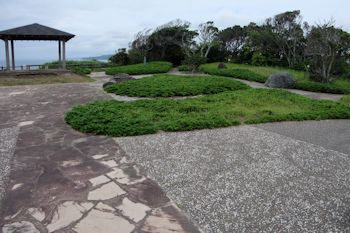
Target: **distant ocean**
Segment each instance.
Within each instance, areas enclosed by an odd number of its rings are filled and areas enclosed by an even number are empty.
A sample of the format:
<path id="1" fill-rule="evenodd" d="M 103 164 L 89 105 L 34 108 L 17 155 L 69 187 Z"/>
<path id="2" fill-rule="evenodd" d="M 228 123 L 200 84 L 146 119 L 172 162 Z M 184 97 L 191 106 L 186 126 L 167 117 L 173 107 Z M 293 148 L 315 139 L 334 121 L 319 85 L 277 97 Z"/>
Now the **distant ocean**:
<path id="1" fill-rule="evenodd" d="M 52 62 L 54 60 L 50 59 L 19 59 L 17 60 L 16 58 L 15 63 L 16 66 L 35 65 L 40 65 L 48 62 Z M 5 67 L 6 65 L 6 61 L 0 59 L 0 68 L 1 66 Z M 105 62 L 109 62 L 106 60 L 100 60 L 98 61 Z M 81 59 L 67 59 L 70 60 L 83 60 Z M 10 62 L 11 64 L 11 61 Z"/>

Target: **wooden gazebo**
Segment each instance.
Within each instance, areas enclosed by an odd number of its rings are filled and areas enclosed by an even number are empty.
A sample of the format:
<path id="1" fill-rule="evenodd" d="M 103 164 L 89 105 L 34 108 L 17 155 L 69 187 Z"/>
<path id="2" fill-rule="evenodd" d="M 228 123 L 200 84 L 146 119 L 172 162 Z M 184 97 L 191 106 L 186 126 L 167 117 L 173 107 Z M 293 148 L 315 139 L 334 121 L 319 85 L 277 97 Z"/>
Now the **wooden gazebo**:
<path id="1" fill-rule="evenodd" d="M 65 69 L 66 65 L 66 54 L 65 43 L 69 40 L 75 36 L 75 35 L 42 25 L 36 23 L 24 26 L 6 30 L 0 32 L 0 39 L 4 40 L 5 44 L 6 62 L 6 69 L 11 71 L 10 64 L 9 43 L 10 41 L 11 46 L 12 70 L 15 70 L 16 66 L 15 67 L 14 44 L 14 40 L 39 40 L 37 41 L 43 40 L 58 41 L 58 55 L 59 53 L 58 59 L 61 65 L 61 68 Z"/>

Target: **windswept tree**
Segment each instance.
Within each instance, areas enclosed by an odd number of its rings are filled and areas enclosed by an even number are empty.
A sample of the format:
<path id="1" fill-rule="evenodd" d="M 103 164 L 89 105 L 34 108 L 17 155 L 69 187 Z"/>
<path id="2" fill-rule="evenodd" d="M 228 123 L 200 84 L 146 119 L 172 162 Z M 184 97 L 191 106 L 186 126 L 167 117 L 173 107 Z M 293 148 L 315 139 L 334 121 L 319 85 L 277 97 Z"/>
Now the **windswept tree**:
<path id="1" fill-rule="evenodd" d="M 152 30 L 150 29 L 144 29 L 136 34 L 135 38 L 131 45 L 131 49 L 138 50 L 142 55 L 144 64 L 148 63 L 147 62 L 147 57 L 148 53 L 153 47 L 153 45 L 151 44 L 149 39 L 151 35 Z"/>
<path id="2" fill-rule="evenodd" d="M 196 32 L 189 29 L 191 23 L 178 19 L 169 22 L 156 28 L 152 34 L 149 39 L 151 44 L 153 45 L 152 56 L 157 59 L 170 61 L 178 65 L 184 57 L 187 48 L 191 46 L 194 42 L 194 38 L 197 34 Z"/>
<path id="3" fill-rule="evenodd" d="M 272 18 L 266 19 L 266 25 L 271 29 L 275 36 L 275 42 L 279 49 L 282 56 L 287 60 L 289 67 L 295 67 L 302 62 L 304 47 L 305 46 L 303 25 L 302 21 L 303 21 L 302 17 L 300 14 L 300 10 L 296 10 L 294 11 L 288 11 L 277 15 Z"/>
<path id="4" fill-rule="evenodd" d="M 242 49 L 246 42 L 247 36 L 247 32 L 245 27 L 242 27 L 238 25 L 235 25 L 235 26 L 227 28 L 223 30 L 218 33 L 218 39 L 222 48 L 222 50 L 228 52 L 226 53 L 232 57 L 237 57 L 242 50 Z"/>
<path id="5" fill-rule="evenodd" d="M 208 22 L 200 24 L 199 26 L 198 33 L 199 47 L 200 53 L 202 57 L 207 58 L 208 55 L 212 47 L 214 47 L 217 43 L 218 45 L 218 36 L 219 30 L 218 28 L 214 26 L 214 22 L 212 21 L 208 21 Z"/>
<path id="6" fill-rule="evenodd" d="M 334 20 L 329 21 L 312 27 L 307 36 L 306 55 L 310 57 L 310 65 L 309 69 L 312 76 L 314 78 L 318 81 L 327 82 L 331 81 L 332 74 L 336 60 L 340 58 L 348 58 L 350 53 L 350 35 L 346 32 L 341 29 L 334 26 Z"/>

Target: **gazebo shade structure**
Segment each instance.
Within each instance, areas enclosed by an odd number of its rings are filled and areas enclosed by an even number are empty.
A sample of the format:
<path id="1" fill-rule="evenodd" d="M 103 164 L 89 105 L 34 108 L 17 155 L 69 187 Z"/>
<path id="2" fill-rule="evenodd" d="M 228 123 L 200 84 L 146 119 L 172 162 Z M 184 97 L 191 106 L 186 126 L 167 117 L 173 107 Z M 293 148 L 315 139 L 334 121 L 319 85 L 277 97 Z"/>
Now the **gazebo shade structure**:
<path id="1" fill-rule="evenodd" d="M 59 61 L 63 69 L 66 65 L 65 62 L 66 58 L 65 43 L 69 40 L 75 36 L 75 35 L 35 23 L 28 25 L 24 26 L 6 30 L 0 32 L 0 39 L 4 40 L 5 44 L 6 60 L 6 69 L 10 71 L 9 41 L 11 44 L 12 69 L 15 70 L 14 45 L 14 40 L 37 40 L 54 41 L 58 41 Z"/>

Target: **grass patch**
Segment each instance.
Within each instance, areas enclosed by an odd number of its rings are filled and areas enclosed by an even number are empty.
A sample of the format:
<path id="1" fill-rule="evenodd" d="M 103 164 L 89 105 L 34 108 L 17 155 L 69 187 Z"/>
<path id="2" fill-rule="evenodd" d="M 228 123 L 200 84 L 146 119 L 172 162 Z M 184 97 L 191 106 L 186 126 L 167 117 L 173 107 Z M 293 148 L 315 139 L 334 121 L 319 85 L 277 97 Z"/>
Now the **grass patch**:
<path id="1" fill-rule="evenodd" d="M 296 80 L 296 89 L 304 90 L 308 91 L 329 93 L 340 94 L 350 94 L 350 81 L 346 80 L 343 78 L 338 79 L 328 84 L 311 81 L 308 76 L 307 73 L 286 68 L 264 67 L 255 66 L 242 64 L 238 64 L 226 63 L 227 69 L 218 69 L 217 67 L 218 63 L 213 63 L 209 64 L 201 65 L 201 70 L 206 73 L 214 75 L 218 75 L 259 82 L 264 83 L 270 75 L 279 72 L 287 72 L 291 74 Z"/>
<path id="2" fill-rule="evenodd" d="M 350 95 L 346 95 L 348 96 L 344 96 L 341 100 L 341 103 L 348 105 L 350 108 Z"/>
<path id="3" fill-rule="evenodd" d="M 179 67 L 178 65 L 178 70 L 183 72 L 187 72 L 191 71 L 190 67 L 187 65 L 180 65 Z"/>
<path id="4" fill-rule="evenodd" d="M 132 80 L 108 86 L 104 89 L 110 93 L 114 93 L 120 95 L 146 97 L 160 97 L 183 96 L 189 96 L 205 94 L 214 94 L 226 91 L 229 91 L 247 89 L 251 87 L 238 81 L 233 80 L 229 78 L 209 76 L 210 77 L 200 76 L 180 76 L 164 74 L 161 74 L 136 80 Z"/>
<path id="5" fill-rule="evenodd" d="M 89 77 L 82 76 L 72 74 L 74 75 L 37 75 L 33 76 L 17 77 L 0 77 L 0 86 L 5 86 L 26 85 L 33 85 L 44 84 L 65 83 L 76 83 L 89 82 L 93 82 L 94 80 Z"/>
<path id="6" fill-rule="evenodd" d="M 100 135 L 118 136 L 129 136 L 155 133 L 159 131 L 182 131 L 198 129 L 223 127 L 241 124 L 250 124 L 281 121 L 319 120 L 324 119 L 341 119 L 350 118 L 350 108 L 337 102 L 312 100 L 305 97 L 282 90 L 262 89 L 248 89 L 189 99 L 181 100 L 164 99 L 142 100 L 131 102 L 107 101 L 100 101 L 74 107 L 71 111 L 66 114 L 65 121 L 75 129 L 85 133 L 92 133 Z"/>
<path id="7" fill-rule="evenodd" d="M 150 62 L 145 65 L 146 64 L 137 64 L 133 65 L 119 66 L 113 67 L 106 69 L 106 74 L 109 75 L 113 75 L 119 73 L 126 73 L 131 75 L 150 74 L 161 73 L 165 73 L 169 71 L 172 67 L 172 64 L 168 62 Z"/>

